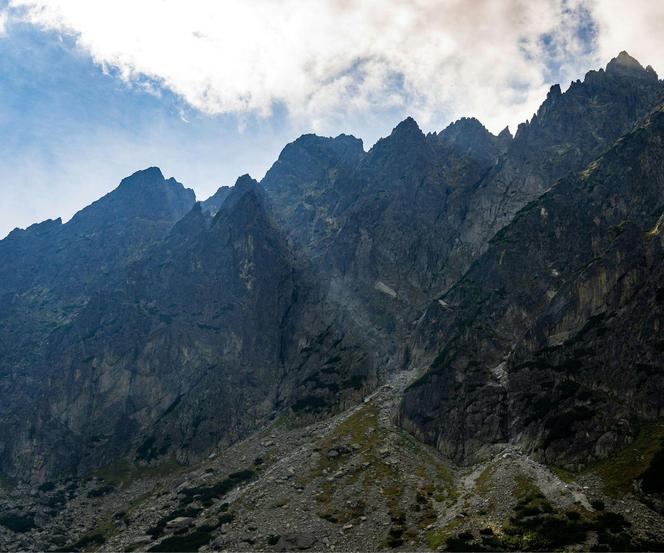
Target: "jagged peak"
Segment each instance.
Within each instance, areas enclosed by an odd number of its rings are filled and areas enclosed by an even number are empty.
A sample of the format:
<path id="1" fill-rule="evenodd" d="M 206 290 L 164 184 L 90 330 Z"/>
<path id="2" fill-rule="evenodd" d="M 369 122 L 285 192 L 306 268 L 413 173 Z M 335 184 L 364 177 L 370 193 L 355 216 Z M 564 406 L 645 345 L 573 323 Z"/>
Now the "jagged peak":
<path id="1" fill-rule="evenodd" d="M 242 212 L 248 210 L 251 212 L 249 216 L 254 218 L 256 213 L 255 208 L 266 214 L 271 211 L 270 203 L 265 192 L 265 188 L 248 174 L 244 174 L 237 179 L 235 184 L 231 189 L 229 193 L 214 216 L 212 226 L 217 225 L 220 221 L 229 219 L 229 217 L 236 217 Z"/>
<path id="2" fill-rule="evenodd" d="M 159 167 L 150 167 L 135 172 L 131 175 L 122 179 L 119 185 L 114 191 L 110 192 L 111 197 L 128 193 L 133 194 L 140 193 L 144 190 L 153 190 L 157 187 L 169 192 L 173 192 L 178 195 L 183 194 L 190 197 L 193 206 L 196 199 L 194 191 L 186 187 L 181 183 L 172 177 L 166 179 Z"/>
<path id="3" fill-rule="evenodd" d="M 459 136 L 461 134 L 479 134 L 488 136 L 492 135 L 479 120 L 473 117 L 461 117 L 461 118 L 451 123 L 442 131 L 437 135 L 442 138 Z"/>
<path id="4" fill-rule="evenodd" d="M 408 116 L 395 127 L 392 131 L 390 135 L 392 137 L 424 137 L 424 135 L 416 121 L 410 116 Z"/>
<path id="5" fill-rule="evenodd" d="M 27 233 L 38 235 L 49 231 L 54 228 L 62 227 L 62 221 L 61 217 L 54 219 L 47 219 L 41 222 L 34 223 L 23 229 L 18 227 L 14 228 L 4 239 L 14 238 L 21 236 Z"/>
<path id="6" fill-rule="evenodd" d="M 245 174 L 238 177 L 234 186 L 234 190 L 243 192 L 249 190 L 253 190 L 262 189 L 259 183 L 248 174 Z"/>
<path id="7" fill-rule="evenodd" d="M 204 213 L 202 202 L 196 202 L 190 211 L 181 218 L 174 226 L 171 232 L 171 236 L 189 236 L 194 235 L 198 232 L 206 229 L 206 225 L 209 220 Z"/>
<path id="8" fill-rule="evenodd" d="M 449 124 L 442 132 L 444 133 L 452 129 L 473 129 L 482 130 L 486 131 L 486 129 L 480 121 L 474 117 L 462 117 Z"/>
<path id="9" fill-rule="evenodd" d="M 509 141 L 513 140 L 513 136 L 509 128 L 509 126 L 507 126 L 497 135 L 500 140 L 505 141 Z"/>
<path id="10" fill-rule="evenodd" d="M 222 185 L 210 196 L 205 200 L 201 202 L 203 204 L 221 196 L 225 196 L 232 188 L 231 186 L 223 185 Z"/>
<path id="11" fill-rule="evenodd" d="M 606 65 L 606 73 L 610 75 L 618 75 L 653 80 L 657 80 L 657 75 L 650 65 L 646 68 L 644 68 L 639 61 L 632 57 L 626 51 L 622 51 Z"/>
<path id="12" fill-rule="evenodd" d="M 426 142 L 426 137 L 414 119 L 409 116 L 398 124 L 392 131 L 389 136 L 379 139 L 369 152 L 374 155 L 382 155 L 382 153 L 396 149 L 401 149 L 401 146 L 408 144 L 414 145 Z"/>
<path id="13" fill-rule="evenodd" d="M 219 212 L 223 211 L 227 211 L 233 208 L 238 202 L 242 198 L 248 194 L 251 194 L 256 197 L 262 199 L 265 193 L 264 189 L 260 183 L 259 183 L 248 174 L 244 174 L 237 178 L 234 186 L 231 189 L 228 195 L 221 205 Z"/>
<path id="14" fill-rule="evenodd" d="M 211 212 L 215 213 L 219 208 L 225 199 L 230 193 L 233 187 L 224 185 L 219 187 L 214 193 L 206 199 L 200 202 L 203 211 Z"/>
<path id="15" fill-rule="evenodd" d="M 562 91 L 560 86 L 559 84 L 555 84 L 550 87 L 549 93 L 548 91 L 547 95 L 547 99 L 552 98 L 554 98 L 562 95 Z"/>
<path id="16" fill-rule="evenodd" d="M 122 179 L 119 186 L 135 183 L 145 184 L 143 183 L 162 182 L 166 180 L 160 168 L 155 166 L 140 170 L 138 170 L 129 176 Z"/>
<path id="17" fill-rule="evenodd" d="M 282 150 L 279 156 L 279 160 L 283 160 L 290 155 L 297 155 L 302 149 L 309 150 L 323 147 L 338 152 L 364 153 L 364 149 L 362 140 L 352 135 L 346 134 L 340 134 L 335 137 L 324 137 L 311 133 L 302 135 L 292 142 L 286 145 Z"/>

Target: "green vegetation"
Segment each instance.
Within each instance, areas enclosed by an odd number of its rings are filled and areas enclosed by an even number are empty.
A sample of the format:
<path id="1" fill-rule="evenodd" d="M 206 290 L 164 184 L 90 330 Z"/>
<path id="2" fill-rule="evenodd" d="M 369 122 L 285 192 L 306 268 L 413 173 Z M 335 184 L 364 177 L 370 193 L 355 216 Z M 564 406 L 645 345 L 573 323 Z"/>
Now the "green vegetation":
<path id="1" fill-rule="evenodd" d="M 484 495 L 489 491 L 492 477 L 496 469 L 494 465 L 488 465 L 477 478 L 475 481 L 475 488 L 479 494 Z"/>
<path id="2" fill-rule="evenodd" d="M 575 475 L 570 471 L 564 468 L 556 466 L 551 466 L 551 465 L 547 468 L 554 474 L 562 481 L 566 483 L 571 483 L 575 481 Z"/>
<path id="3" fill-rule="evenodd" d="M 95 549 L 107 542 L 108 538 L 113 534 L 116 528 L 112 520 L 105 520 L 100 523 L 90 532 L 84 535 L 75 542 L 55 551 L 68 552 L 77 552 L 91 549 Z"/>
<path id="4" fill-rule="evenodd" d="M 515 480 L 513 494 L 518 500 L 512 515 L 502 529 L 495 531 L 490 528 L 481 530 L 477 539 L 469 532 L 452 535 L 449 528 L 429 535 L 429 544 L 434 550 L 444 542 L 447 550 L 454 551 L 554 551 L 584 544 L 593 535 L 597 537 L 597 542 L 592 551 L 621 551 L 662 550 L 664 544 L 640 541 L 629 532 L 630 524 L 621 514 L 603 511 L 604 505 L 599 502 L 593 502 L 597 512 L 589 512 L 579 505 L 563 511 L 553 506 L 546 498 L 533 480 L 520 475 Z"/>
<path id="5" fill-rule="evenodd" d="M 214 499 L 219 499 L 236 487 L 242 483 L 253 479 L 256 473 L 253 469 L 245 469 L 231 474 L 226 478 L 210 486 L 199 486 L 192 488 L 186 488 L 181 492 L 184 496 L 180 502 L 180 506 L 185 506 L 191 503 L 195 500 L 200 500 L 203 505 L 207 507 L 212 505 Z"/>
<path id="6" fill-rule="evenodd" d="M 596 464 L 588 469 L 602 478 L 606 494 L 616 497 L 633 490 L 634 480 L 643 477 L 657 453 L 662 451 L 662 442 L 664 438 L 664 424 L 652 422 L 643 425 L 635 440 L 624 449 L 611 457 Z M 659 456 L 654 465 L 659 466 L 663 457 Z"/>
<path id="7" fill-rule="evenodd" d="M 212 540 L 213 536 L 210 532 L 199 530 L 193 532 L 185 535 L 177 535 L 166 538 L 160 543 L 148 549 L 151 552 L 192 552 L 197 551 L 201 547 L 208 544 Z"/>
<path id="8" fill-rule="evenodd" d="M 175 459 L 170 459 L 156 466 L 145 466 L 135 465 L 126 460 L 120 460 L 95 471 L 92 475 L 104 481 L 107 485 L 111 485 L 118 488 L 127 483 L 144 478 L 161 478 L 175 473 L 184 469 Z"/>
<path id="9" fill-rule="evenodd" d="M 85 535 L 75 542 L 60 549 L 56 549 L 57 552 L 76 552 L 83 551 L 89 548 L 102 545 L 106 542 L 106 538 L 101 533 L 91 533 Z"/>
<path id="10" fill-rule="evenodd" d="M 442 545 L 447 542 L 447 540 L 453 536 L 455 530 L 461 523 L 461 519 L 454 519 L 442 528 L 429 531 L 426 536 L 427 543 L 430 549 L 434 550 L 439 548 Z"/>

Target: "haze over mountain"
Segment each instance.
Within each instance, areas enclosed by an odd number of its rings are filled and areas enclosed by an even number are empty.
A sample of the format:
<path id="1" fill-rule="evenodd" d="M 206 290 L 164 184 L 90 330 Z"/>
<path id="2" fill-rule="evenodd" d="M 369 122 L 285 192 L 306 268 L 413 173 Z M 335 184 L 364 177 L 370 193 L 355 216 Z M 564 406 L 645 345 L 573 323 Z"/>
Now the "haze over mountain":
<path id="1" fill-rule="evenodd" d="M 622 51 L 603 69 L 591 71 L 564 91 L 555 84 L 531 121 L 493 135 L 475 118 L 464 118 L 427 135 L 409 116 L 367 151 L 357 137 L 304 135 L 286 146 L 260 183 L 245 174 L 204 201 L 156 167 L 140 170 L 68 221 L 48 220 L 11 233 L 0 244 L 0 547 L 4 550 L 301 550 L 342 549 L 553 550 L 572 546 L 597 550 L 660 550 L 664 543 L 663 317 L 664 241 L 664 84 L 653 70 Z"/>

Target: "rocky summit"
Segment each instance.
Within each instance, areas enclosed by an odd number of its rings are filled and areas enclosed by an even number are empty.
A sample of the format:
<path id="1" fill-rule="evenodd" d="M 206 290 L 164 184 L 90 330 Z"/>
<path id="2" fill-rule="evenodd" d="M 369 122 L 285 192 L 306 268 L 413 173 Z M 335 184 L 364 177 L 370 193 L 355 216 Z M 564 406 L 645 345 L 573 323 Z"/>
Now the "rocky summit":
<path id="1" fill-rule="evenodd" d="M 367 151 L 357 137 L 304 135 L 286 146 L 260 183 L 246 174 L 205 201 L 155 167 L 140 171 L 66 222 L 50 220 L 11 232 L 0 244 L 0 549 L 4 551 L 301 551 L 367 550 L 534 551 L 568 550 L 619 551 L 664 550 L 664 82 L 625 52 L 564 90 L 555 84 L 531 120 L 494 136 L 475 118 L 464 118 L 428 135 L 409 117 Z"/>

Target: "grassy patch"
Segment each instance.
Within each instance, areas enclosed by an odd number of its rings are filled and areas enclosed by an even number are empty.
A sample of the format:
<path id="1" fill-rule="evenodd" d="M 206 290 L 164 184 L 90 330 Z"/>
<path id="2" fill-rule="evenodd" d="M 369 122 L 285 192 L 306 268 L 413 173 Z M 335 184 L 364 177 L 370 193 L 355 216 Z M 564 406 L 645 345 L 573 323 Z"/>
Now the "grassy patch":
<path id="1" fill-rule="evenodd" d="M 592 549 L 598 551 L 633 551 L 658 549 L 662 545 L 642 542 L 629 533 L 630 523 L 618 514 L 604 511 L 590 512 L 579 506 L 563 511 L 553 506 L 546 498 L 533 480 L 524 476 L 517 476 L 512 494 L 518 499 L 512 515 L 504 526 L 495 532 L 488 528 L 480 532 L 479 540 L 475 540 L 471 533 L 463 533 L 445 538 L 446 549 L 456 551 L 550 551 L 565 550 L 572 546 L 584 545 L 591 535 L 597 536 L 597 543 Z M 435 547 L 442 542 L 440 533 L 434 543 Z"/>
<path id="2" fill-rule="evenodd" d="M 462 520 L 454 519 L 442 528 L 437 529 L 433 529 L 426 534 L 426 538 L 427 544 L 430 549 L 435 550 L 445 543 L 446 543 L 449 538 L 453 536 L 455 530 L 460 524 Z"/>
<path id="3" fill-rule="evenodd" d="M 318 465 L 317 475 L 322 474 L 324 470 L 331 471 L 337 470 L 339 464 L 348 461 L 348 456 L 344 455 L 329 459 L 326 454 L 329 450 L 339 446 L 342 442 L 357 443 L 361 445 L 368 460 L 372 461 L 378 441 L 378 435 L 377 431 L 378 425 L 378 409 L 373 405 L 366 405 L 338 425 L 332 433 L 322 442 L 320 447 L 322 455 Z"/>
<path id="4" fill-rule="evenodd" d="M 553 466 L 548 466 L 549 470 L 554 474 L 562 481 L 566 483 L 573 483 L 575 480 L 575 475 L 570 471 L 561 467 Z"/>
<path id="5" fill-rule="evenodd" d="M 108 485 L 118 487 L 133 481 L 145 478 L 159 478 L 173 474 L 184 468 L 174 459 L 170 459 L 156 466 L 143 466 L 135 465 L 126 460 L 120 460 L 95 471 L 92 475 L 102 480 Z"/>
<path id="6" fill-rule="evenodd" d="M 66 552 L 76 552 L 85 551 L 98 548 L 102 545 L 107 542 L 108 538 L 114 533 L 116 528 L 112 520 L 106 520 L 101 522 L 91 531 L 84 535 L 75 542 L 60 549 L 55 550 L 57 551 Z"/>
<path id="7" fill-rule="evenodd" d="M 593 472 L 603 479 L 605 492 L 611 496 L 616 497 L 632 490 L 634 480 L 641 477 L 647 470 L 658 451 L 661 451 L 661 445 L 664 438 L 664 424 L 660 423 L 647 423 L 641 429 L 637 437 L 631 444 L 621 451 L 589 468 L 589 472 Z"/>
<path id="8" fill-rule="evenodd" d="M 180 506 L 185 506 L 196 500 L 200 500 L 203 505 L 207 507 L 212 506 L 213 500 L 222 498 L 222 497 L 237 486 L 254 478 L 256 472 L 252 469 L 246 469 L 232 473 L 226 478 L 210 486 L 199 486 L 192 488 L 186 488 L 181 492 L 184 496 L 180 501 Z"/>
<path id="9" fill-rule="evenodd" d="M 490 488 L 492 478 L 495 472 L 496 468 L 494 465 L 488 465 L 477 478 L 475 482 L 475 488 L 479 494 L 484 494 L 488 492 Z"/>
<path id="10" fill-rule="evenodd" d="M 205 531 L 197 530 L 189 534 L 172 536 L 163 540 L 162 542 L 148 549 L 151 552 L 191 552 L 198 551 L 199 548 L 209 543 L 213 537 L 211 533 Z"/>

